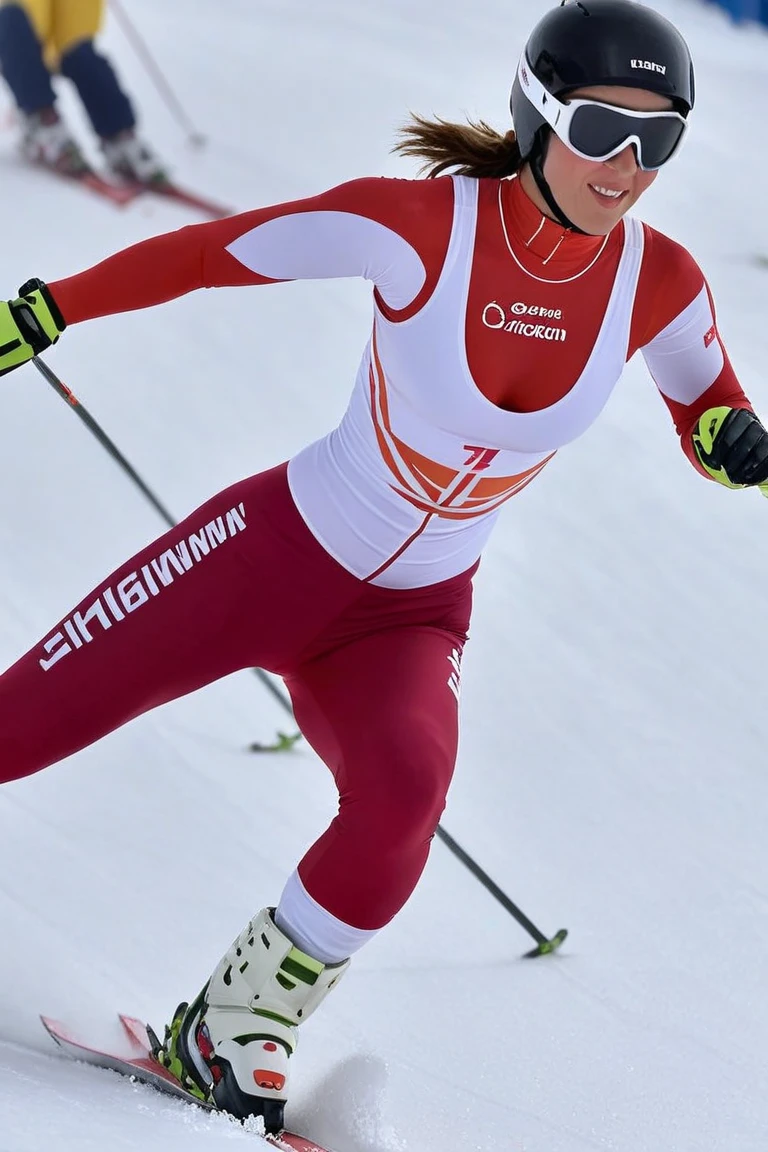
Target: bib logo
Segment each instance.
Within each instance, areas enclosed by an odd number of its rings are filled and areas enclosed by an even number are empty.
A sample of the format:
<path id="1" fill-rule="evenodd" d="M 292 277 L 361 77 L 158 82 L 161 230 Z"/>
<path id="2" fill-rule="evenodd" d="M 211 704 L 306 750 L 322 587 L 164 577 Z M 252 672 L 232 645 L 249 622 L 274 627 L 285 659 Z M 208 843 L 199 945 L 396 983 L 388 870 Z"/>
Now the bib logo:
<path id="1" fill-rule="evenodd" d="M 567 330 L 562 327 L 530 321 L 532 317 L 536 320 L 562 320 L 562 310 L 526 304 L 522 302 L 515 302 L 505 310 L 498 302 L 494 301 L 484 307 L 482 317 L 483 326 L 526 337 L 550 341 L 563 342 L 567 339 Z"/>
<path id="2" fill-rule="evenodd" d="M 494 459 L 499 453 L 499 449 L 494 449 L 466 444 L 462 447 L 470 454 L 463 467 L 469 468 L 474 472 L 485 470 L 490 466 Z"/>

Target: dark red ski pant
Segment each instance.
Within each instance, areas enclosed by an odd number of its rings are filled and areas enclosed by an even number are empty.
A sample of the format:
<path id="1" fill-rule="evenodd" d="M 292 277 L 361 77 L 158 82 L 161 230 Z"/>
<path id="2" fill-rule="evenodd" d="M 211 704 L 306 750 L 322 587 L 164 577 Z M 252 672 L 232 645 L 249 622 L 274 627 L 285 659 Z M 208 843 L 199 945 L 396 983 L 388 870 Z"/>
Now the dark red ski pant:
<path id="1" fill-rule="evenodd" d="M 37 645 L 0 677 L 0 783 L 18 779 L 63 759 L 144 712 L 240 669 L 259 666 L 283 676 L 290 692 L 300 729 L 334 774 L 340 797 L 339 814 L 301 861 L 299 874 L 311 897 L 340 920 L 364 930 L 385 925 L 409 897 L 423 869 L 453 771 L 457 747 L 457 664 L 466 636 L 471 606 L 471 572 L 419 590 L 390 590 L 364 583 L 342 568 L 311 535 L 292 501 L 284 464 L 224 490 L 108 577 Z"/>

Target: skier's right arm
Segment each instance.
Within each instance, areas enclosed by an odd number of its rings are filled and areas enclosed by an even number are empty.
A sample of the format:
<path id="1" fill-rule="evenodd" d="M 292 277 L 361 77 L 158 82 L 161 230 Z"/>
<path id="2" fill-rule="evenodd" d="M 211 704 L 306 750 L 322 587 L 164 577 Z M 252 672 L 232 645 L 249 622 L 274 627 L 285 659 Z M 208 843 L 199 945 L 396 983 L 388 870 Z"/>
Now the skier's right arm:
<path id="1" fill-rule="evenodd" d="M 16 299 L 9 301 L 0 301 L 0 375 L 4 374 L 26 362 L 55 343 L 67 325 L 49 289 L 40 280 L 31 280 L 22 286 Z"/>
<path id="2" fill-rule="evenodd" d="M 62 323 L 56 332 L 43 312 L 36 318 L 42 333 L 38 340 L 36 324 L 25 327 L 26 312 L 19 314 L 16 300 L 3 305 L 0 321 L 0 372 L 16 367 L 52 342 L 65 325 L 106 315 L 154 306 L 200 288 L 268 284 L 289 280 L 359 276 L 374 282 L 381 303 L 395 313 L 430 291 L 439 274 L 450 234 L 453 209 L 453 186 L 450 178 L 432 181 L 367 178 L 350 182 L 311 198 L 248 212 L 219 221 L 195 225 L 135 244 L 81 273 L 49 284 L 44 292 L 50 308 L 56 308 Z M 20 349 L 9 347 L 14 341 L 21 341 Z"/>

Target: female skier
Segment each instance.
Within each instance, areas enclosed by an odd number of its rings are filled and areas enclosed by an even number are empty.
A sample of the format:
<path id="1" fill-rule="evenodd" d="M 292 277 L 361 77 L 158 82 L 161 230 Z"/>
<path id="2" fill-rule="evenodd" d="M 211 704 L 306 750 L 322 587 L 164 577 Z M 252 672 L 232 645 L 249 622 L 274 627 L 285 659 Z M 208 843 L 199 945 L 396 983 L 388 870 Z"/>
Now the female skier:
<path id="1" fill-rule="evenodd" d="M 276 907 L 259 911 L 229 948 L 198 996 L 178 1009 L 157 1056 L 192 1092 L 237 1116 L 262 1115 L 268 1130 L 280 1128 L 297 1029 L 345 973 L 351 956 L 399 911 L 419 879 L 446 796 L 456 753 L 459 667 L 469 620 L 472 576 L 501 506 L 598 417 L 629 359 L 639 348 L 672 415 L 685 452 L 698 472 L 732 488 L 768 482 L 768 435 L 741 390 L 718 335 L 711 297 L 701 271 L 685 249 L 626 214 L 680 147 L 694 102 L 693 71 L 686 43 L 669 21 L 631 0 L 570 0 L 541 19 L 525 47 L 510 96 L 514 130 L 501 137 L 483 123 L 458 125 L 416 118 L 407 128 L 399 150 L 426 160 L 432 180 L 361 179 L 308 199 L 185 229 L 135 245 L 78 275 L 50 284 L 30 280 L 0 311 L 0 370 L 10 370 L 54 343 L 65 327 L 95 317 L 158 304 L 198 288 L 356 275 L 372 280 L 375 318 L 347 411 L 338 427 L 282 465 L 233 485 L 107 578 L 0 680 L 0 780 L 15 780 L 62 759 L 145 711 L 254 663 L 285 677 L 302 732 L 332 771 L 340 793 L 340 812 L 290 877 Z"/>

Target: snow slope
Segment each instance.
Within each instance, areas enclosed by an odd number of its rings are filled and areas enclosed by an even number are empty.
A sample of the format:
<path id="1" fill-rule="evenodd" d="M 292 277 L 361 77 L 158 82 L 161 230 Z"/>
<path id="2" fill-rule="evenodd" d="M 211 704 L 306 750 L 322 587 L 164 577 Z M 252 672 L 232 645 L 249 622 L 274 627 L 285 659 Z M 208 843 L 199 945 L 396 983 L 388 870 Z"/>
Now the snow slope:
<path id="1" fill-rule="evenodd" d="M 465 663 L 463 743 L 444 824 L 544 930 L 571 929 L 561 956 L 521 963 L 528 939 L 439 843 L 419 889 L 399 918 L 358 956 L 343 989 L 306 1028 L 297 1060 L 292 1123 L 342 1152 L 586 1152 L 764 1152 L 766 1127 L 768 905 L 765 742 L 768 507 L 756 494 L 733 494 L 700 481 L 681 455 L 664 408 L 640 362 L 632 364 L 600 422 L 508 507 L 478 576 L 474 628 Z M 244 749 L 287 725 L 287 717 L 248 672 L 142 718 L 53 770 L 0 791 L 0 1152 L 211 1150 L 254 1146 L 254 1135 L 57 1056 L 38 1024 L 38 1011 L 76 1021 L 108 1041 L 119 1009 L 162 1023 L 180 999 L 193 995 L 250 913 L 278 896 L 283 880 L 335 809 L 330 777 L 306 748 L 274 759 Z M 184 180 L 241 209 L 309 193 L 361 174 L 410 172 L 387 151 L 407 110 L 481 116 L 503 126 L 512 70 L 525 34 L 547 3 L 356 2 L 135 0 L 129 9 L 210 144 L 191 150 L 114 22 L 104 37 L 143 113 L 146 131 Z M 281 461 L 341 415 L 371 316 L 367 287 L 354 281 L 200 293 L 155 311 L 111 318 L 71 331 L 48 358 L 178 517 L 236 478 Z M 163 524 L 31 367 L 0 382 L 0 663 L 11 664 L 109 570 L 161 531 Z M 714 286 L 724 338 L 755 406 L 768 414 L 763 369 L 767 355 L 764 187 L 768 178 L 759 110 L 768 102 L 768 37 L 692 0 L 657 0 L 690 39 L 698 67 L 700 102 L 687 148 L 643 200 L 643 216 L 691 247 Z M 154 202 L 119 211 L 17 166 L 12 131 L 0 134 L 4 219 L 2 270 L 6 296 L 32 274 L 54 280 L 125 244 L 190 221 L 187 210 Z"/>

